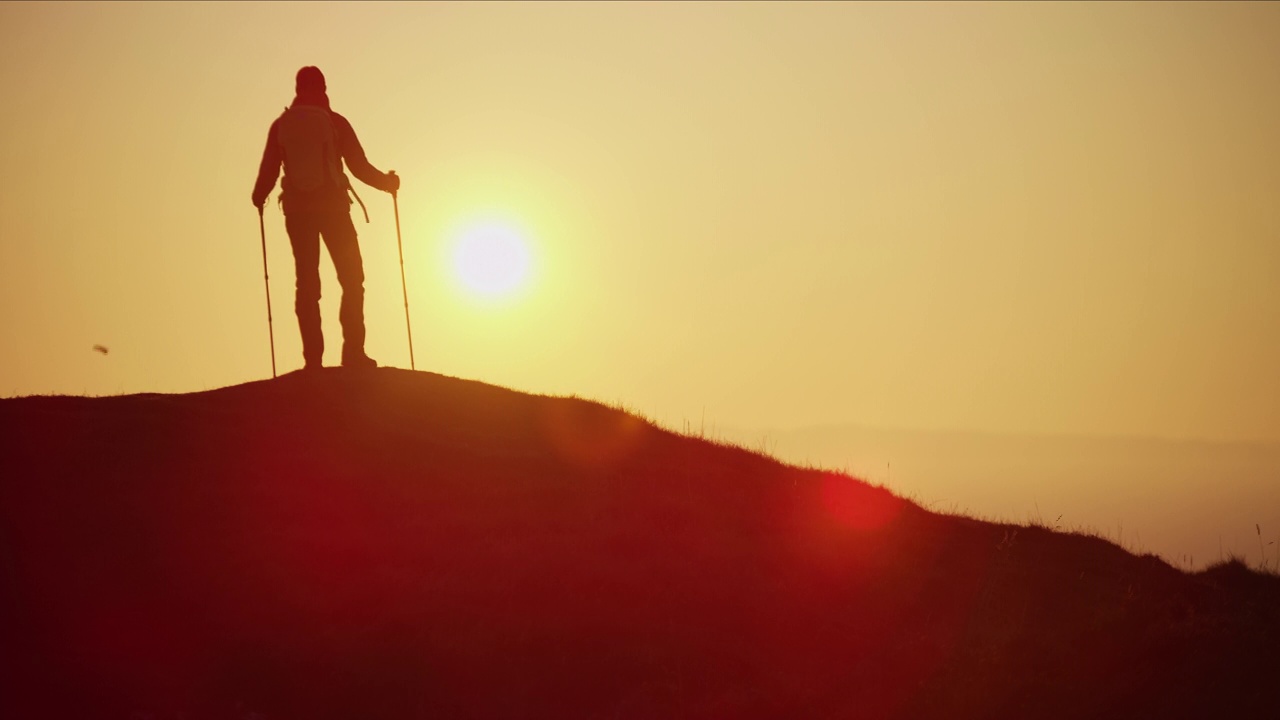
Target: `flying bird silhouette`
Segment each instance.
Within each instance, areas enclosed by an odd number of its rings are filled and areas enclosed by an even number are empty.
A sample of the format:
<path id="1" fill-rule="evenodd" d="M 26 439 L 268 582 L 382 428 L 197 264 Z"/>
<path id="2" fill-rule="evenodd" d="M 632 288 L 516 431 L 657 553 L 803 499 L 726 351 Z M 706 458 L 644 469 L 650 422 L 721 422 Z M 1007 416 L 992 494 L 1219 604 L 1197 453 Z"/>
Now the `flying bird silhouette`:
<path id="1" fill-rule="evenodd" d="M 105 346 L 98 344 L 93 345 L 93 350 L 102 354 L 105 356 L 109 353 L 109 349 Z"/>

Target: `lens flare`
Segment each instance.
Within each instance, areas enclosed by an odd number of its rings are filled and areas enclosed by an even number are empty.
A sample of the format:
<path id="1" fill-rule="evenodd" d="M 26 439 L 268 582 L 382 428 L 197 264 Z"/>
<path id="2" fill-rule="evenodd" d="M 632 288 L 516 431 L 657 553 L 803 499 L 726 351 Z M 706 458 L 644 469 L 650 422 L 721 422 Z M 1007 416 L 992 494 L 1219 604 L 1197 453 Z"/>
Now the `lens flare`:
<path id="1" fill-rule="evenodd" d="M 820 490 L 823 507 L 829 519 L 847 529 L 860 532 L 872 532 L 882 529 L 895 519 L 905 503 L 883 489 L 872 487 L 851 478 L 828 473 L 823 479 Z"/>

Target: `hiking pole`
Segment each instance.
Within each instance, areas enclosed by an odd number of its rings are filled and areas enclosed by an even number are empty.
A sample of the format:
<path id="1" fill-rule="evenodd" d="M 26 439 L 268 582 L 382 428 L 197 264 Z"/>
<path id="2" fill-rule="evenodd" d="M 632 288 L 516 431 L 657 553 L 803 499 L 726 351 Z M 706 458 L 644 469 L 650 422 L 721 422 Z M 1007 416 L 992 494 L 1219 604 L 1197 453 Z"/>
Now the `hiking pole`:
<path id="1" fill-rule="evenodd" d="M 406 321 L 406 326 L 411 364 L 411 370 L 416 370 L 414 359 L 411 330 L 409 315 L 409 306 L 407 298 L 407 286 L 405 281 L 405 277 L 400 222 L 398 210 L 398 195 L 395 190 L 392 193 L 396 227 L 401 277 L 402 281 L 402 290 Z"/>
<path id="2" fill-rule="evenodd" d="M 264 283 L 266 295 L 269 335 L 273 379 L 277 377 L 274 349 L 273 323 L 269 287 L 269 278 L 267 266 L 267 257 L 265 239 L 265 228 L 263 216 L 263 207 L 259 206 L 260 233 L 262 245 L 262 250 L 264 269 Z"/>

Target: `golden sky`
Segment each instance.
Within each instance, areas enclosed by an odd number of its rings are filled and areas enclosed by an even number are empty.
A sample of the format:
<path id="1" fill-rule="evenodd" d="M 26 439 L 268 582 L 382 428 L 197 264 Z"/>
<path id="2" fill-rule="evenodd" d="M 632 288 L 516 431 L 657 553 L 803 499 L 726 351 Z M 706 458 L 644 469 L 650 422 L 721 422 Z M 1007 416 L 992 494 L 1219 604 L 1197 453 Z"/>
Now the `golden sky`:
<path id="1" fill-rule="evenodd" d="M 260 243 L 250 192 L 269 124 L 291 100 L 295 70 L 314 63 L 325 72 L 333 107 L 352 122 L 373 164 L 403 176 L 400 207 L 417 368 L 543 393 L 574 394 L 623 405 L 676 427 L 687 421 L 779 428 L 838 422 L 935 429 L 1280 441 L 1280 5 L 1215 3 L 570 4 L 10 3 L 0 5 L 0 335 L 0 395 L 195 391 L 270 377 Z M 391 197 L 358 184 L 373 221 L 356 220 L 365 261 L 368 353 L 386 365 L 409 366 Z M 532 263 L 528 289 L 506 303 L 483 303 L 460 288 L 449 261 L 458 228 L 497 217 L 523 233 Z M 282 373 L 303 363 L 292 308 L 293 265 L 274 194 L 266 218 L 277 355 Z M 329 364 L 338 363 L 337 284 L 327 256 L 321 262 Z"/>

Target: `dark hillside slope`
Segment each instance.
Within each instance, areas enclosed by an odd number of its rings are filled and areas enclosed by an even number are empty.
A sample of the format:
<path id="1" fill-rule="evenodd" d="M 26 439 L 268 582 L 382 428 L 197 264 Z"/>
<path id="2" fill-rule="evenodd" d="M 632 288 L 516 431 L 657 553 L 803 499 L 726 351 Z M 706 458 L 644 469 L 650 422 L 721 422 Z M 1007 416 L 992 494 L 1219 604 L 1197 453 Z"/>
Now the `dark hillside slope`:
<path id="1" fill-rule="evenodd" d="M 382 369 L 364 374 L 331 370 L 194 394 L 0 399 L 0 718 L 201 718 L 895 718 L 1280 717 L 1280 581 L 1231 565 L 1193 577 L 1095 538 L 936 514 L 845 476 L 789 467 L 751 453 L 669 433 L 620 412 L 587 401 L 533 396 L 431 374 Z"/>

